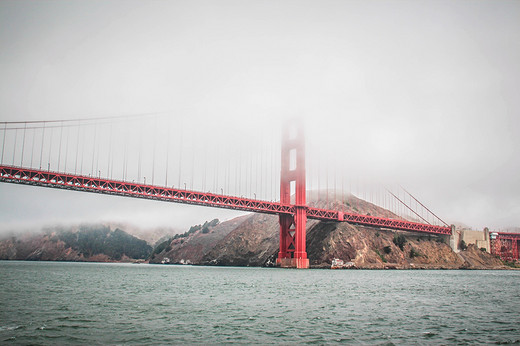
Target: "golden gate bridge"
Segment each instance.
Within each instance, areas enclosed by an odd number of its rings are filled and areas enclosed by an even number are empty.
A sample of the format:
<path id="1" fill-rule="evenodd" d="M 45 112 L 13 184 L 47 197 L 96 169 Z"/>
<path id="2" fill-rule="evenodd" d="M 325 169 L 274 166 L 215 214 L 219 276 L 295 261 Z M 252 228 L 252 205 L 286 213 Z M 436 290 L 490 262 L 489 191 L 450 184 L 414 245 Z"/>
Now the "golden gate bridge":
<path id="1" fill-rule="evenodd" d="M 451 236 L 453 229 L 405 189 L 401 194 L 387 190 L 384 198 L 372 197 L 372 201 L 392 211 L 390 218 L 355 212 L 329 203 L 329 171 L 326 175 L 326 203 L 324 209 L 317 203 L 308 203 L 306 148 L 302 123 L 295 119 L 286 122 L 282 130 L 280 156 L 274 154 L 273 139 L 256 134 L 261 150 L 252 151 L 242 147 L 244 142 L 236 142 L 232 149 L 219 148 L 219 133 L 212 136 L 202 135 L 196 130 L 190 132 L 182 122 L 172 124 L 170 119 L 158 114 L 142 114 L 129 116 L 66 120 L 2 122 L 2 147 L 0 167 L 0 181 L 4 182 L 114 195 L 278 215 L 280 227 L 280 244 L 277 264 L 283 267 L 309 268 L 306 250 L 306 219 L 343 222 L 381 228 Z M 518 258 L 517 240 L 513 240 L 513 257 Z M 279 161 L 279 178 L 275 178 L 274 161 Z M 220 162 L 220 157 L 230 152 L 232 157 L 225 162 Z M 337 181 L 334 173 L 334 195 L 337 200 Z M 275 195 L 273 186 L 279 183 L 279 198 Z M 186 146 L 191 150 L 188 156 L 183 150 Z M 165 184 L 157 183 L 160 174 Z M 344 196 L 344 183 L 342 179 L 342 201 Z M 318 177 L 318 200 L 321 188 Z M 150 176 L 147 183 L 145 172 Z M 311 185 L 317 179 L 310 179 Z M 257 142 L 252 137 L 249 142 Z"/>

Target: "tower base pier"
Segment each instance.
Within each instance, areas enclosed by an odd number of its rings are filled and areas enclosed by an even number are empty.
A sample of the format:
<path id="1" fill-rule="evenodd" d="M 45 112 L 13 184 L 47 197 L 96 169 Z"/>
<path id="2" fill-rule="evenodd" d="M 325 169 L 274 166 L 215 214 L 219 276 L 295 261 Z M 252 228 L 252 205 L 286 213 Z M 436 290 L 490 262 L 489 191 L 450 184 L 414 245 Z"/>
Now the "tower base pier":
<path id="1" fill-rule="evenodd" d="M 282 268 L 291 268 L 304 269 L 308 269 L 309 267 L 309 259 L 307 258 L 277 258 L 276 263 L 276 265 Z"/>

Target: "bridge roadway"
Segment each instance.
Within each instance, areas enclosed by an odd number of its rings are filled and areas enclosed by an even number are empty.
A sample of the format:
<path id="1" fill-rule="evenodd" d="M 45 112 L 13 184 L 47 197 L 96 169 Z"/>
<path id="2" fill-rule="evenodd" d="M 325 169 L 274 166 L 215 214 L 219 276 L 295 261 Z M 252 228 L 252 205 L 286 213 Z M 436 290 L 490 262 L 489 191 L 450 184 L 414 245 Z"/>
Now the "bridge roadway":
<path id="1" fill-rule="evenodd" d="M 24 184 L 86 192 L 90 192 L 181 203 L 270 214 L 295 214 L 295 205 L 285 204 L 274 202 L 201 192 L 122 181 L 105 179 L 104 178 L 79 175 L 12 166 L 0 165 L 0 182 Z M 413 222 L 338 211 L 307 207 L 306 212 L 307 218 L 325 221 L 337 221 L 374 227 L 436 234 L 451 235 L 451 228 L 447 227 Z"/>

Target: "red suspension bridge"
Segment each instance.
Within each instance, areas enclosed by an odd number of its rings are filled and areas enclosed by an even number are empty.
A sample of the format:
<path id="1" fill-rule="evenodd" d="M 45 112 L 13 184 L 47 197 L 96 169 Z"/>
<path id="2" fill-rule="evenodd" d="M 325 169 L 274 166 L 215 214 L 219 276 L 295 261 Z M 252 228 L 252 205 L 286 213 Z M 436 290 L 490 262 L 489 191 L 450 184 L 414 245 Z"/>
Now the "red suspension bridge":
<path id="1" fill-rule="evenodd" d="M 176 157 L 178 173 L 177 187 L 168 187 L 169 149 L 171 138 L 167 130 L 162 136 L 160 130 L 171 126 L 159 126 L 155 117 L 150 129 L 154 134 L 152 155 L 144 155 L 140 144 L 137 151 L 137 181 L 131 181 L 128 167 L 132 150 L 130 144 L 143 141 L 139 134 L 132 136 L 130 131 L 122 131 L 119 136 L 112 133 L 114 126 L 113 119 L 99 118 L 93 124 L 91 120 L 26 122 L 3 122 L 2 153 L 0 168 L 0 181 L 5 182 L 131 197 L 279 215 L 280 231 L 280 247 L 277 263 L 284 267 L 309 268 L 309 262 L 306 251 L 306 219 L 343 222 L 381 228 L 445 235 L 451 235 L 452 229 L 409 193 L 407 204 L 405 197 L 389 192 L 395 204 L 413 216 L 413 220 L 403 218 L 396 215 L 392 217 L 381 217 L 332 208 L 327 202 L 325 209 L 307 205 L 305 144 L 302 125 L 295 121 L 288 123 L 283 129 L 281 146 L 279 187 L 280 196 L 278 201 L 257 198 L 251 185 L 262 185 L 262 179 L 272 184 L 273 172 L 266 172 L 266 168 L 256 163 L 249 153 L 243 153 L 242 157 L 247 161 L 245 171 L 240 165 L 240 158 L 220 168 L 224 173 L 224 180 L 228 186 L 236 185 L 234 191 L 241 197 L 223 193 L 225 188 L 219 188 L 218 164 L 216 173 L 195 167 L 194 159 L 190 162 L 192 175 L 195 171 L 203 177 L 200 192 L 193 188 L 193 176 L 188 189 L 187 182 L 181 183 L 181 167 L 189 157 L 182 158 L 182 152 Z M 163 187 L 155 183 L 155 163 L 160 156 L 164 157 L 166 162 L 165 183 Z M 241 196 L 239 185 L 243 184 L 240 173 L 244 171 L 249 178 L 245 183 L 245 191 L 255 196 L 247 197 Z M 119 168 L 122 173 L 122 179 L 111 178 L 114 174 L 114 161 L 123 157 Z M 151 182 L 147 184 L 142 169 L 143 165 L 151 169 Z M 273 152 L 257 154 L 259 163 L 266 157 L 274 158 Z M 101 175 L 100 161 L 106 161 L 106 174 Z M 205 192 L 209 179 L 213 181 L 213 192 Z M 84 174 L 85 160 L 90 167 L 90 174 Z M 108 136 L 108 144 L 102 147 L 100 141 Z M 176 138 L 182 147 L 182 130 Z M 166 148 L 164 155 L 158 155 L 158 148 Z M 203 155 L 214 149 L 206 146 Z M 253 166 L 257 167 L 262 173 L 254 173 Z M 85 153 L 85 147 L 90 145 L 93 149 Z M 83 130 L 88 126 L 91 130 L 90 134 Z M 263 186 L 256 186 L 257 191 L 262 191 Z M 421 210 L 412 208 L 414 202 Z M 124 141 L 123 148 L 115 149 Z M 218 155 L 218 151 L 207 156 Z M 430 222 L 432 218 L 439 223 Z M 104 132 L 107 126 L 111 130 Z M 147 131 L 141 127 L 139 131 Z"/>

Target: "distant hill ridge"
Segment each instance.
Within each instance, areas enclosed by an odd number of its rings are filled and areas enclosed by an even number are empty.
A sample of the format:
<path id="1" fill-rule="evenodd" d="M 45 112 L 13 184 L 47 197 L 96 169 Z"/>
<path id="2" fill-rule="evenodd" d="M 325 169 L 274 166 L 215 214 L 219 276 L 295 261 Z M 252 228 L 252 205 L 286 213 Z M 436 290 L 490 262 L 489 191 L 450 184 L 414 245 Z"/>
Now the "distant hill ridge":
<path id="1" fill-rule="evenodd" d="M 73 227 L 66 228 L 62 227 L 48 228 L 41 233 L 23 235 L 19 237 L 14 236 L 0 241 L 0 259 L 7 260 L 38 260 L 61 261 L 113 261 L 147 259 L 152 251 L 152 247 L 144 241 L 133 236 L 118 228 L 112 230 L 109 226 L 101 225 L 81 225 L 77 228 Z"/>

